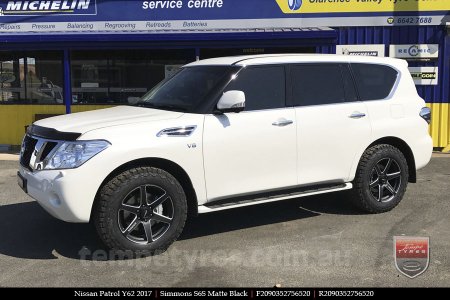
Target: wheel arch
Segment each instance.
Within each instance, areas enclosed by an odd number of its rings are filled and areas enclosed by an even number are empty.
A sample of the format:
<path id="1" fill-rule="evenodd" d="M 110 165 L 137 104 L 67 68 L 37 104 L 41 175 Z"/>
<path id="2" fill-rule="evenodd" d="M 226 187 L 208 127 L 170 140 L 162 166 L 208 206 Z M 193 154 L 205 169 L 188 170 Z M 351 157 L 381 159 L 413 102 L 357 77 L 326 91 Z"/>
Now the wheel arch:
<path id="1" fill-rule="evenodd" d="M 109 173 L 98 188 L 94 202 L 97 201 L 99 193 L 102 187 L 109 181 L 116 176 L 125 171 L 136 167 L 140 167 L 145 166 L 157 168 L 161 169 L 169 173 L 177 179 L 181 185 L 183 189 L 186 194 L 187 203 L 188 207 L 188 217 L 195 217 L 198 213 L 198 206 L 197 195 L 194 188 L 191 180 L 189 176 L 185 170 L 175 162 L 166 159 L 160 158 L 141 158 L 139 159 L 133 160 L 125 163 L 119 166 Z M 92 211 L 91 214 L 92 217 Z"/>
<path id="2" fill-rule="evenodd" d="M 365 151 L 370 148 L 376 145 L 383 144 L 387 144 L 395 147 L 401 151 L 407 160 L 409 173 L 409 179 L 408 181 L 412 183 L 416 183 L 417 179 L 416 171 L 416 167 L 414 155 L 411 149 L 407 143 L 403 140 L 397 137 L 388 136 L 390 137 L 385 137 L 378 139 L 370 144 L 365 150 Z"/>

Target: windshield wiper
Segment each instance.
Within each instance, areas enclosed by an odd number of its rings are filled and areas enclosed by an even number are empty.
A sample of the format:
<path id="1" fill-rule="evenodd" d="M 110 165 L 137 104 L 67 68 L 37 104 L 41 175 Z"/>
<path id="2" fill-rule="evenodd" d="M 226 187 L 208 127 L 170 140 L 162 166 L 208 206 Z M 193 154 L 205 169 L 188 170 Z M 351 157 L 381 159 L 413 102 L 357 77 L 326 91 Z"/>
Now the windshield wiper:
<path id="1" fill-rule="evenodd" d="M 177 111 L 186 112 L 187 110 L 188 109 L 184 108 L 178 106 L 166 104 L 156 104 L 148 102 L 142 101 L 135 104 L 133 105 L 135 106 L 142 107 L 159 109 L 164 110 Z"/>

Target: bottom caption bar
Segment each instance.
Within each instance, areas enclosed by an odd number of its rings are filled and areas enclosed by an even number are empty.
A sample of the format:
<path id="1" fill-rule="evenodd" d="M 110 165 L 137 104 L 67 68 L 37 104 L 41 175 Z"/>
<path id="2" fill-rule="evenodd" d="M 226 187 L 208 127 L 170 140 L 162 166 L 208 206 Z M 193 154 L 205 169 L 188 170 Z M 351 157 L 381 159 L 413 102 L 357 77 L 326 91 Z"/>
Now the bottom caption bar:
<path id="1" fill-rule="evenodd" d="M 314 299 L 318 298 L 345 297 L 384 298 L 397 295 L 403 297 L 417 297 L 438 295 L 444 291 L 444 289 L 435 288 L 431 289 L 423 288 L 235 288 L 237 289 L 229 288 L 28 288 L 24 289 L 10 288 L 0 289 L 6 296 L 9 292 L 13 292 L 15 296 L 21 295 L 34 297 L 54 295 L 58 296 L 78 298 L 91 297 L 124 297 L 154 299 L 164 299 L 176 297 L 180 298 L 187 297 L 195 297 L 199 298 L 206 297 L 219 297 L 244 298 L 248 299 L 274 297 L 298 297 Z"/>

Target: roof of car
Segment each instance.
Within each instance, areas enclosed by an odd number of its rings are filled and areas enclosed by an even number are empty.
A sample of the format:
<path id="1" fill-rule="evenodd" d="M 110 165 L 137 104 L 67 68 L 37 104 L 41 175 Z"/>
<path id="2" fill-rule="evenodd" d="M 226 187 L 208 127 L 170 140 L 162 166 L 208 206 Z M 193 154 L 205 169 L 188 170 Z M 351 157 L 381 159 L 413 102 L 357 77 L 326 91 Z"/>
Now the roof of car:
<path id="1" fill-rule="evenodd" d="M 352 62 L 375 63 L 391 65 L 401 65 L 405 66 L 406 61 L 392 58 L 380 57 L 355 56 L 328 54 L 264 54 L 262 55 L 234 56 L 214 58 L 197 61 L 186 65 L 188 67 L 196 66 L 219 65 L 235 65 L 242 66 L 251 65 L 274 64 L 298 63 L 305 62 Z"/>

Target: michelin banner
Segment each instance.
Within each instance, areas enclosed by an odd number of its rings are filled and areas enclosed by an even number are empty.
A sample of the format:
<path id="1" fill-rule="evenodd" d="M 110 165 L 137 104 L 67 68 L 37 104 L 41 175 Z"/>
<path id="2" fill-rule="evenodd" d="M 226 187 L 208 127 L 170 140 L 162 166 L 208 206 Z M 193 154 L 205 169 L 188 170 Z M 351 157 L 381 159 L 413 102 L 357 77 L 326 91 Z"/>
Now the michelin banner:
<path id="1" fill-rule="evenodd" d="M 0 34 L 26 34 L 35 33 L 46 34 L 69 33 L 79 34 L 102 33 L 126 33 L 167 32 L 185 30 L 195 31 L 225 29 L 229 30 L 246 29 L 258 29 L 347 26 L 391 26 L 436 25 L 450 23 L 450 0 L 153 0 L 147 1 L 133 0 L 22 0 L 0 0 Z"/>

